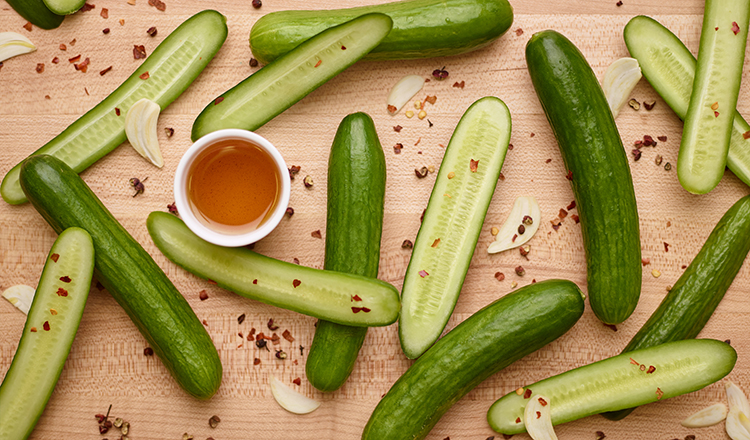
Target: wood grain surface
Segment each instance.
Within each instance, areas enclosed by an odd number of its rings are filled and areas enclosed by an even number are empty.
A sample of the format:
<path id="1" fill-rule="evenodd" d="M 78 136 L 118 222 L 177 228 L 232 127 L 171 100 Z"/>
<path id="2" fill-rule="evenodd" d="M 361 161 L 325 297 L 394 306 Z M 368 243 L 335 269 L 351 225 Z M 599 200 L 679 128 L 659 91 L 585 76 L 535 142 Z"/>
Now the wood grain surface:
<path id="1" fill-rule="evenodd" d="M 198 439 L 358 439 L 373 407 L 410 364 L 399 348 L 396 325 L 370 330 L 353 374 L 341 390 L 326 395 L 313 389 L 305 378 L 304 365 L 314 330 L 315 319 L 242 298 L 207 283 L 169 262 L 152 243 L 144 224 L 149 211 L 164 210 L 173 202 L 172 181 L 177 163 L 189 144 L 190 125 L 206 103 L 253 72 L 247 40 L 251 26 L 262 15 L 276 10 L 354 6 L 378 0 L 265 0 L 261 9 L 252 9 L 250 0 L 167 1 L 166 12 L 159 12 L 144 0 L 95 1 L 96 9 L 68 17 L 58 30 L 23 30 L 24 20 L 0 0 L 0 31 L 16 31 L 28 36 L 39 48 L 36 52 L 6 61 L 0 72 L 0 172 L 1 176 L 109 94 L 142 62 L 133 59 L 132 45 L 144 45 L 148 53 L 184 19 L 210 5 L 228 17 L 229 36 L 221 51 L 192 86 L 160 115 L 159 129 L 165 168 L 155 169 L 125 143 L 81 175 L 116 217 L 156 260 L 207 326 L 225 367 L 222 387 L 210 401 L 197 401 L 181 390 L 157 358 L 144 356 L 145 340 L 107 292 L 93 288 L 79 330 L 58 385 L 31 439 L 113 439 L 118 435 L 99 435 L 94 415 L 108 410 L 131 423 L 130 439 L 180 439 L 186 432 Z M 517 16 L 509 32 L 491 46 L 466 55 L 426 60 L 357 63 L 257 131 L 280 148 L 288 164 L 301 166 L 300 178 L 294 179 L 290 204 L 296 212 L 254 248 L 263 254 L 321 269 L 325 242 L 310 233 L 325 229 L 327 157 L 338 124 L 346 114 L 362 110 L 373 116 L 386 156 L 388 174 L 380 278 L 400 288 L 410 255 L 400 243 L 415 238 L 436 174 L 418 180 L 414 168 L 438 165 L 456 123 L 467 106 L 482 96 L 495 95 L 507 102 L 513 116 L 512 150 L 508 154 L 461 295 L 448 327 L 452 328 L 485 305 L 532 280 L 566 277 L 585 289 L 585 262 L 579 226 L 568 217 L 556 232 L 549 222 L 573 200 L 558 148 L 529 80 L 523 50 L 530 35 L 550 27 L 564 33 L 582 50 L 600 79 L 609 63 L 627 54 L 621 31 L 631 16 L 648 13 L 671 29 L 696 53 L 704 3 L 699 0 L 625 0 L 620 8 L 614 0 L 511 0 Z M 494 400 L 523 385 L 618 353 L 654 310 L 726 210 L 749 190 L 730 171 L 710 195 L 694 196 L 680 188 L 674 166 L 670 172 L 653 162 L 657 153 L 675 165 L 682 124 L 644 79 L 632 94 L 638 101 L 657 101 L 653 111 L 623 109 L 617 121 L 626 149 L 645 134 L 669 138 L 646 150 L 638 163 L 629 155 L 639 209 L 643 255 L 652 262 L 644 268 L 642 297 L 634 314 L 615 331 L 601 324 L 588 308 L 579 323 L 563 337 L 488 379 L 454 406 L 434 428 L 428 439 L 479 440 L 495 435 L 486 422 L 486 411 Z M 609 439 L 673 439 L 692 434 L 701 439 L 726 439 L 722 424 L 706 429 L 684 429 L 679 422 L 694 411 L 725 398 L 720 382 L 692 394 L 643 407 L 623 421 L 613 422 L 596 415 L 557 428 L 560 439 L 595 439 L 595 431 L 603 431 Z M 16 284 L 36 285 L 47 252 L 57 236 L 29 204 L 14 207 L 0 202 L 0 290 Z M 740 356 L 729 378 L 750 392 L 750 268 L 746 264 L 700 336 L 731 341 Z M 528 262 L 516 251 L 487 255 L 491 227 L 501 225 L 517 196 L 534 195 L 541 205 L 543 225 L 532 241 Z M 436 104 L 427 106 L 429 121 L 388 115 L 384 103 L 390 87 L 407 73 L 427 76 L 442 65 L 451 73 L 447 81 L 427 83 L 422 93 L 437 96 Z M 271 374 L 290 384 L 299 376 L 301 392 L 323 402 L 318 410 L 302 417 L 289 414 L 275 403 L 266 382 Z M 5 301 L 0 301 L 0 378 L 9 368 L 26 317 Z M 271 319 L 296 339 L 271 347 L 289 353 L 284 362 L 240 337 L 252 328 L 270 334 L 266 322 Z M 750 116 L 750 85 L 746 70 L 739 103 L 739 112 Z M 67 59 L 79 54 L 92 60 L 87 74 L 76 71 Z M 129 178 L 147 179 L 145 193 L 134 198 Z M 315 186 L 305 189 L 301 177 L 312 175 Z M 213 414 L 222 418 L 216 430 L 207 423 Z M 403 153 L 395 156 L 392 145 L 403 142 Z M 513 268 L 522 264 L 527 274 L 519 278 Z M 167 139 L 162 128 L 174 127 L 175 135 Z M 159 30 L 155 38 L 145 32 L 153 25 Z M 498 270 L 506 275 L 502 283 L 493 277 Z M 465 81 L 465 89 L 451 87 L 455 81 Z M 45 63 L 44 73 L 35 73 L 37 63 Z M 107 20 L 100 15 L 102 6 L 110 10 Z M 97 72 L 109 66 L 113 69 L 103 77 Z M 202 289 L 210 298 L 199 300 Z"/>

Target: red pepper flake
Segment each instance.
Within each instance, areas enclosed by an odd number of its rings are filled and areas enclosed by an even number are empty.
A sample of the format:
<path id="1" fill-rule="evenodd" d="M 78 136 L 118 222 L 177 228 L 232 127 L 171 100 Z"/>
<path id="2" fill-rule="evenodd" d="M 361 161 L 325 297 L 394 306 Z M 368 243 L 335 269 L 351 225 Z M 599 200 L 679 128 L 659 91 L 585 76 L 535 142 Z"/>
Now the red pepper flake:
<path id="1" fill-rule="evenodd" d="M 718 111 L 714 111 L 714 115 L 717 119 L 719 117 L 719 113 Z"/>
<path id="2" fill-rule="evenodd" d="M 260 0 L 252 0 L 252 5 L 255 9 L 259 9 L 262 5 L 262 1 Z"/>
<path id="3" fill-rule="evenodd" d="M 396 143 L 393 148 L 395 154 L 400 154 L 402 149 L 403 149 L 403 144 L 399 143 Z"/>
<path id="4" fill-rule="evenodd" d="M 656 103 L 656 101 L 650 101 L 652 102 L 644 101 L 644 106 L 647 111 L 651 111 L 654 107 Z"/>
<path id="5" fill-rule="evenodd" d="M 536 411 L 536 417 L 538 420 L 541 416 L 541 412 L 540 411 Z"/>
<path id="6" fill-rule="evenodd" d="M 566 209 L 561 208 L 558 215 L 560 219 L 564 219 L 568 215 L 567 211 L 564 210 Z"/>
<path id="7" fill-rule="evenodd" d="M 30 330 L 30 332 L 37 332 L 37 328 L 35 327 L 31 327 Z"/>
<path id="8" fill-rule="evenodd" d="M 318 60 L 314 67 L 316 68 L 320 66 L 322 62 L 322 60 Z"/>
<path id="9" fill-rule="evenodd" d="M 505 277 L 504 273 L 500 272 L 496 272 L 494 276 L 498 281 L 502 281 L 506 278 Z"/>
<path id="10" fill-rule="evenodd" d="M 514 145 L 511 143 L 509 143 L 508 150 L 512 150 L 511 151 L 514 149 Z"/>
<path id="11" fill-rule="evenodd" d="M 634 156 L 634 161 L 638 161 L 641 157 L 641 150 L 637 149 L 633 149 L 632 152 L 633 158 Z"/>
<path id="12" fill-rule="evenodd" d="M 239 315 L 237 319 L 238 323 L 238 325 L 241 325 L 245 320 L 246 316 L 243 312 L 243 314 Z"/>
<path id="13" fill-rule="evenodd" d="M 110 28 L 104 28 L 102 31 L 105 35 L 110 33 Z"/>
<path id="14" fill-rule="evenodd" d="M 719 106 L 719 104 L 720 103 L 716 102 L 712 104 L 711 107 L 712 110 L 718 110 Z"/>
<path id="15" fill-rule="evenodd" d="M 218 105 L 219 103 L 223 102 L 225 98 L 222 96 L 218 97 L 217 97 L 214 102 L 214 105 Z"/>
<path id="16" fill-rule="evenodd" d="M 77 65 L 75 65 L 76 70 L 79 70 L 85 73 L 87 72 L 87 68 L 90 63 L 90 58 L 86 57 L 82 62 Z"/>
<path id="17" fill-rule="evenodd" d="M 274 325 L 273 319 L 269 319 L 267 326 L 270 329 L 268 330 L 274 331 L 278 329 L 279 327 L 278 325 Z"/>
<path id="18" fill-rule="evenodd" d="M 70 63 L 75 63 L 79 61 L 81 59 L 81 55 L 80 54 L 68 59 Z"/>
<path id="19" fill-rule="evenodd" d="M 293 282 L 293 286 L 294 288 L 298 287 L 301 283 L 301 281 L 297 279 L 294 279 Z"/>
<path id="20" fill-rule="evenodd" d="M 254 362 L 253 362 L 256 366 L 261 364 L 261 359 L 257 358 L 254 358 Z"/>
<path id="21" fill-rule="evenodd" d="M 424 278 L 429 275 L 425 270 L 421 270 L 418 272 L 421 277 Z"/>
<path id="22" fill-rule="evenodd" d="M 90 96 L 89 92 L 87 88 L 88 87 L 84 87 L 84 90 L 87 96 Z"/>
<path id="23" fill-rule="evenodd" d="M 145 356 L 153 356 L 154 354 L 154 350 L 150 347 L 146 347 L 143 351 L 143 352 Z"/>
<path id="24" fill-rule="evenodd" d="M 350 302 L 351 302 L 355 301 L 360 302 L 362 301 L 361 297 L 358 297 L 360 296 L 356 294 L 352 296 L 351 295 Z"/>
<path id="25" fill-rule="evenodd" d="M 108 9 L 103 7 L 100 13 L 101 17 L 105 19 L 108 19 Z"/>
<path id="26" fill-rule="evenodd" d="M 58 57 L 55 57 L 50 61 L 54 64 L 58 64 L 60 60 L 59 59 Z"/>
<path id="27" fill-rule="evenodd" d="M 737 23 L 736 22 L 732 22 L 732 31 L 736 36 L 740 31 L 740 29 Z"/>
<path id="28" fill-rule="evenodd" d="M 205 290 L 201 290 L 199 293 L 199 299 L 202 301 L 204 301 L 208 299 L 208 295 L 206 291 Z"/>
<path id="29" fill-rule="evenodd" d="M 415 142 L 414 146 L 418 146 L 421 141 L 421 137 Z"/>
<path id="30" fill-rule="evenodd" d="M 744 132 L 742 136 L 743 136 L 743 139 L 748 140 L 746 139 L 750 139 L 750 130 L 745 132 Z"/>
<path id="31" fill-rule="evenodd" d="M 654 145 L 654 143 L 653 138 L 649 135 L 644 135 L 643 140 L 643 146 L 648 147 Z"/>
<path id="32" fill-rule="evenodd" d="M 719 26 L 715 27 L 715 31 L 718 31 L 719 27 L 717 27 Z"/>
<path id="33" fill-rule="evenodd" d="M 512 238 L 512 242 L 515 242 L 516 238 L 517 240 L 518 234 L 514 234 L 514 236 Z"/>
<path id="34" fill-rule="evenodd" d="M 95 7 L 95 5 L 93 4 L 85 3 L 80 9 L 81 12 L 87 12 L 94 9 Z"/>
<path id="35" fill-rule="evenodd" d="M 549 163 L 553 160 L 551 158 L 547 158 L 549 159 L 546 159 L 545 163 Z"/>
<path id="36" fill-rule="evenodd" d="M 458 88 L 463 89 L 465 86 L 465 81 L 460 81 L 462 82 L 455 82 L 453 85 L 454 88 Z"/>
<path id="37" fill-rule="evenodd" d="M 615 332 L 619 331 L 618 330 L 616 326 L 617 325 L 609 324 L 604 324 L 604 326 L 609 328 Z"/>
<path id="38" fill-rule="evenodd" d="M 639 366 L 640 364 L 632 358 L 629 358 L 631 364 Z"/>
<path id="39" fill-rule="evenodd" d="M 641 371 L 645 371 L 646 369 L 646 368 L 645 364 L 641 364 L 639 367 L 639 368 Z"/>
<path id="40" fill-rule="evenodd" d="M 74 39 L 69 42 L 70 46 L 75 46 L 77 40 L 75 39 Z"/>
<path id="41" fill-rule="evenodd" d="M 253 282 L 254 285 L 257 285 L 258 284 L 258 280 L 256 279 L 254 279 Z"/>
<path id="42" fill-rule="evenodd" d="M 401 131 L 403 127 L 399 125 L 395 126 L 394 125 L 393 129 L 395 132 L 399 132 Z"/>
<path id="43" fill-rule="evenodd" d="M 112 70 L 112 68 L 114 67 L 110 66 L 99 72 L 101 76 L 105 75 L 107 73 Z"/>
<path id="44" fill-rule="evenodd" d="M 656 370 L 655 366 L 651 365 L 650 367 L 649 365 L 647 372 L 645 373 L 649 374 L 652 374 Z"/>
<path id="45" fill-rule="evenodd" d="M 524 32 L 522 28 L 517 28 L 515 32 L 517 36 L 519 36 L 523 35 Z"/>
<path id="46" fill-rule="evenodd" d="M 341 50 L 346 50 L 347 48 L 346 47 L 342 45 L 341 48 Z"/>
<path id="47" fill-rule="evenodd" d="M 322 236 L 320 228 L 319 230 L 314 231 L 311 233 L 311 237 L 315 238 L 322 239 Z"/>
<path id="48" fill-rule="evenodd" d="M 300 384 L 301 386 L 301 379 L 302 378 L 298 377 L 296 378 L 291 382 L 299 386 Z"/>
<path id="49" fill-rule="evenodd" d="M 662 142 L 666 142 L 667 140 L 667 136 L 657 136 L 657 139 Z"/>
<path id="50" fill-rule="evenodd" d="M 40 74 L 44 72 L 45 68 L 45 67 L 44 63 L 38 63 L 36 67 L 36 72 Z"/>
<path id="51" fill-rule="evenodd" d="M 280 337 L 275 333 L 272 334 L 271 340 L 274 345 L 278 345 L 280 342 Z"/>
<path id="52" fill-rule="evenodd" d="M 70 283 L 72 281 L 70 277 L 68 276 L 64 276 L 59 278 L 60 280 L 66 283 Z"/>
<path id="53" fill-rule="evenodd" d="M 155 7 L 157 10 L 161 11 L 165 11 L 166 7 L 166 4 L 160 0 L 148 0 L 148 4 Z"/>
<path id="54" fill-rule="evenodd" d="M 121 113 L 120 109 L 116 107 L 115 110 L 115 112 L 116 116 L 120 116 L 121 114 Z"/>
<path id="55" fill-rule="evenodd" d="M 146 31 L 149 36 L 154 37 L 156 36 L 158 32 L 156 27 L 152 26 Z"/>
<path id="56" fill-rule="evenodd" d="M 532 391 L 530 388 L 527 388 L 524 393 L 523 398 L 525 399 L 529 399 L 531 397 Z"/>
<path id="57" fill-rule="evenodd" d="M 439 239 L 438 237 L 433 243 L 431 246 L 433 248 L 437 248 L 441 241 L 440 237 Z"/>
<path id="58" fill-rule="evenodd" d="M 666 252 L 670 251 L 669 250 L 669 244 L 665 242 L 663 243 L 665 251 Z"/>
<path id="59" fill-rule="evenodd" d="M 150 76 L 148 71 L 145 72 L 139 76 L 140 79 L 145 80 L 149 79 Z"/>
<path id="60" fill-rule="evenodd" d="M 48 321 L 45 321 L 43 325 L 43 329 L 46 331 L 49 331 L 50 329 L 50 325 Z"/>
<path id="61" fill-rule="evenodd" d="M 623 3 L 621 0 L 617 2 L 616 5 L 617 7 L 621 7 L 623 4 Z"/>
<path id="62" fill-rule="evenodd" d="M 571 219 L 573 219 L 576 224 L 578 224 L 580 223 L 580 219 L 578 215 L 574 214 L 572 216 L 571 214 Z"/>
<path id="63" fill-rule="evenodd" d="M 517 417 L 515 421 L 517 423 L 521 423 L 521 421 L 520 417 Z"/>
<path id="64" fill-rule="evenodd" d="M 147 58 L 147 54 L 144 46 L 142 45 L 134 45 L 133 51 L 133 55 L 135 60 Z"/>
<path id="65" fill-rule="evenodd" d="M 543 406 L 547 406 L 548 402 L 541 397 L 538 398 L 539 403 Z"/>
<path id="66" fill-rule="evenodd" d="M 648 258 L 642 258 L 641 260 L 642 266 L 646 266 L 646 265 L 650 264 L 650 259 Z"/>
<path id="67" fill-rule="evenodd" d="M 567 209 L 568 211 L 573 209 L 576 208 L 576 202 L 574 199 L 567 207 Z"/>
<path id="68" fill-rule="evenodd" d="M 290 342 L 294 342 L 295 340 L 295 339 L 291 334 L 288 329 L 282 333 L 282 337 L 286 340 Z"/>
<path id="69" fill-rule="evenodd" d="M 479 161 L 478 160 L 476 161 L 472 159 L 470 159 L 470 171 L 474 173 L 476 173 L 478 169 L 478 165 Z"/>
<path id="70" fill-rule="evenodd" d="M 570 169 L 566 175 L 566 179 L 570 181 L 574 180 L 573 179 L 573 173 Z"/>
<path id="71" fill-rule="evenodd" d="M 53 253 L 50 257 L 55 263 L 57 262 L 59 258 L 59 254 L 55 253 Z"/>
<path id="72" fill-rule="evenodd" d="M 657 400 L 660 400 L 663 396 L 664 393 L 663 392 L 660 388 L 657 388 L 656 392 L 657 398 Z"/>

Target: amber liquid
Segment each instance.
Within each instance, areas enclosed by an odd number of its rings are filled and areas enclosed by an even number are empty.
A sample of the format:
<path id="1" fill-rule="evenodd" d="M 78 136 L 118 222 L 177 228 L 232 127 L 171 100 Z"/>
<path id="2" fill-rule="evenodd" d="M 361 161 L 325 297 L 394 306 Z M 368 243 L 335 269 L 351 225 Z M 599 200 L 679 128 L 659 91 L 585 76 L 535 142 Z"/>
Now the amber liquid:
<path id="1" fill-rule="evenodd" d="M 225 140 L 216 143 L 202 152 L 193 163 L 188 175 L 188 195 L 192 209 L 198 219 L 211 229 L 220 233 L 240 235 L 253 231 L 263 224 L 272 213 L 278 201 L 280 190 L 280 177 L 275 163 L 269 154 L 256 145 L 244 140 Z"/>

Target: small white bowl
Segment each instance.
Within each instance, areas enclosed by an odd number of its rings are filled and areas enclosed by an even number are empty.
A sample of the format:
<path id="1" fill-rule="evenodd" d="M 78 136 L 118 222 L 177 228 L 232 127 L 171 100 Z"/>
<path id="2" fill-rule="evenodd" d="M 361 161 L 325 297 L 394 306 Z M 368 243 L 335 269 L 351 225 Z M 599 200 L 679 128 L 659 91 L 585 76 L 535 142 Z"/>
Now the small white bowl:
<path id="1" fill-rule="evenodd" d="M 239 247 L 254 243 L 268 235 L 279 223 L 285 214 L 289 202 L 291 182 L 286 164 L 279 151 L 267 140 L 254 132 L 238 129 L 224 129 L 207 134 L 195 142 L 185 153 L 180 161 L 175 174 L 174 187 L 175 204 L 181 217 L 189 229 L 204 240 L 217 245 L 229 247 Z M 276 166 L 280 179 L 280 190 L 276 205 L 270 216 L 256 229 L 243 234 L 228 234 L 211 229 L 197 218 L 188 199 L 188 175 L 193 163 L 202 151 L 218 142 L 233 139 L 245 140 L 256 145 L 269 154 Z"/>

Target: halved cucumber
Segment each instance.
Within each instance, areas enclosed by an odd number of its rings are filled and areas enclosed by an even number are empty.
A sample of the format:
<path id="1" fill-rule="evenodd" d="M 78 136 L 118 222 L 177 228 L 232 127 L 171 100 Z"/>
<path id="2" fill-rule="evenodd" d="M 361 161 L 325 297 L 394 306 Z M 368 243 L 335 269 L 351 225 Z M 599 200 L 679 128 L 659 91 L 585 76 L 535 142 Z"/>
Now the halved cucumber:
<path id="1" fill-rule="evenodd" d="M 677 175 L 682 186 L 691 193 L 702 194 L 709 192 L 718 184 L 724 173 L 741 78 L 750 16 L 750 3 L 746 0 L 706 0 L 697 67 L 682 136 L 677 165 Z"/>
<path id="2" fill-rule="evenodd" d="M 387 36 L 392 27 L 392 19 L 383 14 L 367 14 L 326 30 L 304 42 L 293 50 L 249 77 L 208 104 L 194 122 L 192 130 L 193 141 L 213 131 L 228 128 L 238 128 L 254 131 L 367 54 Z"/>
<path id="3" fill-rule="evenodd" d="M 31 155 L 50 154 L 62 160 L 79 173 L 126 141 L 125 116 L 131 105 L 144 97 L 156 102 L 164 109 L 186 89 L 215 55 L 227 37 L 226 17 L 215 11 L 207 10 L 195 15 L 183 23 L 168 36 L 126 81 L 100 103 L 72 124 L 56 137 Z M 5 201 L 11 204 L 19 204 L 27 202 L 19 183 L 20 163 L 8 172 L 0 186 L 0 193 Z M 139 77 L 148 72 L 147 80 Z"/>
<path id="4" fill-rule="evenodd" d="M 737 353 L 730 345 L 720 341 L 708 339 L 691 340 L 672 342 L 619 355 L 560 374 L 528 386 L 521 393 L 511 392 L 494 403 L 488 413 L 488 422 L 495 431 L 505 434 L 516 434 L 525 432 L 523 421 L 525 405 L 529 401 L 525 390 L 531 390 L 530 396 L 543 395 L 550 399 L 552 423 L 556 425 L 606 411 L 614 411 L 641 405 L 695 391 L 719 380 L 732 371 L 737 359 Z"/>
<path id="5" fill-rule="evenodd" d="M 67 229 L 61 233 L 49 252 L 25 326 L 14 358 L 0 388 L 0 439 L 24 440 L 31 434 L 51 395 L 62 371 L 80 322 L 91 285 L 94 263 L 94 249 L 91 237 L 85 230 L 76 227 Z"/>
<path id="6" fill-rule="evenodd" d="M 45 4 L 43 0 L 6 0 L 9 5 L 21 16 L 33 24 L 43 29 L 53 29 L 59 27 L 64 20 L 64 16 L 53 13 Z"/>
<path id="7" fill-rule="evenodd" d="M 629 21 L 624 30 L 624 40 L 632 57 L 637 59 L 644 75 L 655 90 L 681 119 L 685 119 L 692 92 L 692 88 L 696 67 L 696 59 L 683 43 L 670 31 L 652 18 L 644 16 L 637 16 Z M 736 110 L 733 114 L 733 121 L 727 161 L 727 167 L 745 184 L 750 185 L 750 138 L 746 139 L 742 135 L 750 130 L 750 126 Z"/>
<path id="8" fill-rule="evenodd" d="M 511 133 L 511 115 L 506 105 L 496 97 L 485 97 L 472 104 L 460 120 L 446 150 L 413 251 L 405 277 L 402 293 L 402 308 L 399 326 L 399 334 L 403 351 L 410 358 L 417 358 L 438 339 L 455 307 L 506 155 Z"/>
<path id="9" fill-rule="evenodd" d="M 86 0 L 43 0 L 45 5 L 51 11 L 56 14 L 63 15 L 67 15 L 72 14 L 79 10 L 84 4 Z"/>
<path id="10" fill-rule="evenodd" d="M 396 321 L 398 315 L 399 303 L 397 290 L 389 284 L 379 280 L 351 274 L 315 269 L 281 261 L 258 254 L 246 248 L 227 248 L 211 244 L 199 238 L 178 217 L 162 212 L 152 212 L 148 218 L 148 230 L 157 247 L 172 261 L 199 277 L 212 280 L 220 286 L 239 295 L 269 304 L 341 324 L 356 326 L 386 326 Z"/>

